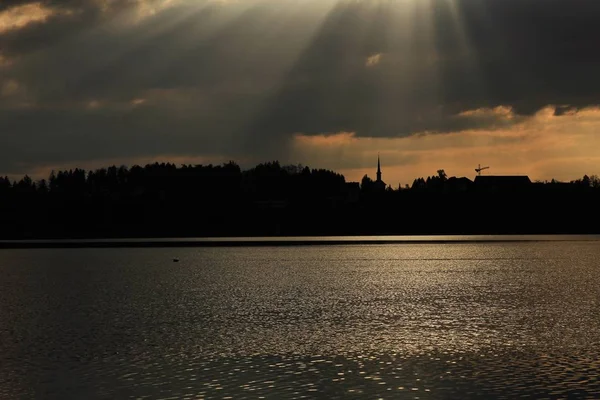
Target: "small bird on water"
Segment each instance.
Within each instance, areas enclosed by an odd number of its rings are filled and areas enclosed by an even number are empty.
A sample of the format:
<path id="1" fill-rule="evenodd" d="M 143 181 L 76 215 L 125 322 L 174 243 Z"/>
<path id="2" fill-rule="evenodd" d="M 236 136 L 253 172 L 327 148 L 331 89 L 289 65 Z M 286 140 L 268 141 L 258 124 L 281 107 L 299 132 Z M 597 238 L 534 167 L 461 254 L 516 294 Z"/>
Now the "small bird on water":
<path id="1" fill-rule="evenodd" d="M 179 259 L 177 258 L 173 258 L 173 262 L 179 262 Z"/>

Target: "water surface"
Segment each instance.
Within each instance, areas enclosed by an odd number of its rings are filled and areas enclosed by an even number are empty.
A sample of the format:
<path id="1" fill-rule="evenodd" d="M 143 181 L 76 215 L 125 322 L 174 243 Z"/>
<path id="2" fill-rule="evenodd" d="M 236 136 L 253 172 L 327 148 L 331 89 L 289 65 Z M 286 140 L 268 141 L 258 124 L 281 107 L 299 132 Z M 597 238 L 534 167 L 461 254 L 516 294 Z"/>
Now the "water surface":
<path id="1" fill-rule="evenodd" d="M 600 242 L 590 241 L 550 241 L 467 243 L 269 247 L 66 249 L 0 250 L 0 398 L 386 398 L 427 399 L 470 398 L 600 398 L 600 340 Z"/>

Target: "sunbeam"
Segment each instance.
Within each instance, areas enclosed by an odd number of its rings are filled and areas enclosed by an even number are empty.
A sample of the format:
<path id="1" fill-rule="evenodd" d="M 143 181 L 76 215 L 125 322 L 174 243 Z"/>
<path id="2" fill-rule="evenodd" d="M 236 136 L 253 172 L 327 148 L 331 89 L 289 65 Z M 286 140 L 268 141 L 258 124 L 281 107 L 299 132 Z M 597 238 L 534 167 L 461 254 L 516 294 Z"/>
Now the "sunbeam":
<path id="1" fill-rule="evenodd" d="M 592 22 L 600 6 L 576 0 L 576 8 L 587 12 L 570 12 L 561 20 L 557 0 L 547 3 L 510 0 L 131 0 L 49 1 L 22 0 L 0 5 L 0 109 L 6 113 L 5 129 L 28 132 L 10 137 L 13 150 L 20 139 L 35 136 L 36 126 L 48 127 L 63 141 L 89 144 L 89 156 L 116 160 L 124 147 L 105 144 L 107 138 L 130 145 L 132 157 L 147 158 L 159 153 L 199 159 L 205 155 L 260 161 L 274 158 L 295 163 L 297 155 L 289 151 L 297 137 L 348 135 L 360 141 L 468 131 L 474 129 L 500 129 L 511 123 L 517 130 L 521 115 L 533 116 L 540 110 L 554 107 L 557 117 L 597 104 L 598 82 L 585 79 L 597 66 L 594 37 L 600 34 Z M 333 156 L 333 163 L 360 157 L 370 164 L 377 151 L 386 159 L 393 159 L 396 148 L 377 149 L 366 146 L 362 153 L 346 153 L 342 146 Z M 38 158 L 47 148 L 39 141 L 23 151 Z M 516 116 L 508 121 L 495 110 L 508 110 Z M 38 14 L 24 15 L 22 10 L 37 10 Z M 406 142 L 393 140 L 381 143 L 400 145 Z M 28 156 L 7 155 L 17 160 Z"/>

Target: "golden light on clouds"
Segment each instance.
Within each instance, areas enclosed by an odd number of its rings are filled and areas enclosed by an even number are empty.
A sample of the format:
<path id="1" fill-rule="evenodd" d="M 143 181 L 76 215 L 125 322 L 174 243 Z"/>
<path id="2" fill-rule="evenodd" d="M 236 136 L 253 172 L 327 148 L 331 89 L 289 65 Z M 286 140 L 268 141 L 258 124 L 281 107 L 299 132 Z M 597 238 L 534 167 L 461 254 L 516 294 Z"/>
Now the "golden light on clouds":
<path id="1" fill-rule="evenodd" d="M 407 137 L 389 138 L 363 138 L 349 132 L 326 135 L 312 135 L 296 134 L 293 143 L 293 152 L 296 157 L 307 160 L 306 164 L 332 168 L 342 173 L 351 181 L 359 181 L 366 174 L 374 176 L 377 154 L 381 153 L 385 181 L 395 187 L 400 183 L 409 185 L 415 177 L 434 175 L 437 169 L 443 168 L 451 176 L 464 176 L 474 179 L 474 168 L 479 164 L 491 165 L 490 175 L 529 175 L 532 179 L 549 180 L 555 178 L 561 180 L 572 180 L 587 174 L 597 174 L 600 163 L 600 137 L 596 134 L 600 128 L 600 107 L 592 107 L 560 116 L 555 116 L 555 107 L 547 107 L 531 117 L 524 118 L 513 125 L 495 129 L 477 129 L 460 132 L 419 134 Z M 493 109 L 471 110 L 460 115 L 480 115 L 499 114 L 508 119 L 517 118 L 512 112 L 505 107 Z"/>
<path id="2" fill-rule="evenodd" d="M 12 60 L 6 57 L 2 54 L 0 52 L 0 68 L 5 67 L 12 65 Z"/>
<path id="3" fill-rule="evenodd" d="M 182 0 L 133 0 L 126 5 L 130 6 L 129 10 L 134 12 L 130 15 L 136 23 L 148 17 L 151 17 L 168 8 L 178 3 L 182 3 Z M 110 13 L 121 10 L 123 3 L 121 0 L 95 0 L 95 3 L 100 10 L 104 13 Z"/>
<path id="4" fill-rule="evenodd" d="M 91 100 L 86 104 L 87 108 L 92 109 L 97 109 L 101 107 L 102 105 L 102 103 L 100 101 L 96 100 Z"/>
<path id="5" fill-rule="evenodd" d="M 150 2 L 146 1 L 138 0 L 139 6 L 139 11 L 142 16 L 151 16 L 169 7 L 174 5 L 176 1 L 174 0 L 165 0 Z"/>
<path id="6" fill-rule="evenodd" d="M 9 80 L 5 82 L 0 86 L 0 93 L 2 97 L 8 97 L 13 96 L 19 93 L 21 88 L 19 84 L 16 80 Z"/>
<path id="7" fill-rule="evenodd" d="M 483 108 L 472 110 L 467 110 L 462 112 L 457 115 L 463 117 L 494 117 L 499 118 L 513 119 L 514 117 L 513 108 L 506 106 L 500 106 L 493 108 Z"/>
<path id="8" fill-rule="evenodd" d="M 0 34 L 6 33 L 6 32 L 23 28 L 30 24 L 44 22 L 49 18 L 55 14 L 55 11 L 47 7 L 40 2 L 35 2 L 10 8 L 0 13 Z"/>
<path id="9" fill-rule="evenodd" d="M 379 54 L 375 54 L 368 57 L 365 64 L 368 67 L 372 67 L 377 65 L 381 62 L 383 55 L 382 53 L 377 53 Z"/>
<path id="10" fill-rule="evenodd" d="M 146 99 L 140 98 L 135 98 L 137 99 L 133 99 L 130 104 L 133 106 L 138 106 L 144 104 L 146 101 Z"/>
<path id="11" fill-rule="evenodd" d="M 95 110 L 102 109 L 114 111 L 122 111 L 138 107 L 146 103 L 148 101 L 144 98 L 135 98 L 127 101 L 119 100 L 120 101 L 114 100 L 112 101 L 108 100 L 104 100 L 92 99 L 88 101 L 83 103 L 83 107 L 89 110 Z"/>

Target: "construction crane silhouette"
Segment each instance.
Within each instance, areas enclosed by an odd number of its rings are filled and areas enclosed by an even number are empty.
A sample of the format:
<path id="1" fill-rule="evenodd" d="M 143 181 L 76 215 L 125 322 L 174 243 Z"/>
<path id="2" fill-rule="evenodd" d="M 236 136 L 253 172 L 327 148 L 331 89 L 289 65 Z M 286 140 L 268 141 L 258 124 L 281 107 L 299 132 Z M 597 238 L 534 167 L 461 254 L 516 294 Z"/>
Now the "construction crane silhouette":
<path id="1" fill-rule="evenodd" d="M 478 176 L 481 176 L 481 172 L 484 170 L 489 169 L 491 168 L 489 166 L 485 167 L 481 167 L 481 166 L 479 163 L 478 168 L 475 169 L 476 173 L 477 171 Z"/>

